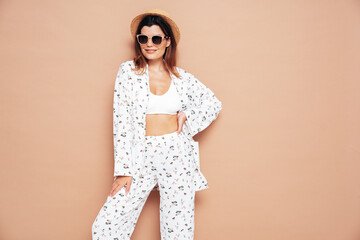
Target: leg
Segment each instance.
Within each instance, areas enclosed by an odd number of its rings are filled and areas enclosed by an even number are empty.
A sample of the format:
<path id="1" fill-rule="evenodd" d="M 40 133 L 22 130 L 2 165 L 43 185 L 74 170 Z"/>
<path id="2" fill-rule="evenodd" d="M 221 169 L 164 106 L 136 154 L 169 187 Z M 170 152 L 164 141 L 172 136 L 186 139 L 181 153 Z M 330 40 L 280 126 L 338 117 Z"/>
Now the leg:
<path id="1" fill-rule="evenodd" d="M 157 183 L 153 174 L 148 174 L 146 170 L 144 173 L 134 176 L 128 195 L 125 194 L 125 186 L 112 197 L 109 196 L 98 214 L 92 226 L 92 240 L 129 240 L 133 232 L 142 209 L 152 189 Z M 150 168 L 146 166 L 146 169 Z"/>
<path id="2" fill-rule="evenodd" d="M 163 148 L 164 154 L 160 163 L 159 174 L 160 204 L 160 216 L 161 240 L 193 240 L 194 234 L 194 205 L 195 195 L 194 174 L 195 164 L 190 154 L 190 144 L 184 135 L 181 134 L 170 141 L 166 142 L 167 146 Z"/>

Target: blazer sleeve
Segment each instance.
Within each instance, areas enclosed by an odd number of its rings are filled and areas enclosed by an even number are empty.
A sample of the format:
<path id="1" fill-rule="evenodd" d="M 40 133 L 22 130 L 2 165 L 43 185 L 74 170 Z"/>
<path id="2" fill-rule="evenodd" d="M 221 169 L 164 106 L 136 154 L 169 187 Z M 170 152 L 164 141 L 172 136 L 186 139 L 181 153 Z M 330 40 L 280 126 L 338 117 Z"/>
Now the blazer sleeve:
<path id="1" fill-rule="evenodd" d="M 184 112 L 187 118 L 186 120 L 191 136 L 193 136 L 207 127 L 216 119 L 219 113 L 222 108 L 222 103 L 215 95 L 212 91 L 201 82 L 193 75 L 187 72 L 186 77 L 189 83 L 188 92 L 188 96 L 190 103 L 190 107 L 185 110 Z"/>
<path id="2" fill-rule="evenodd" d="M 121 64 L 118 71 L 115 83 L 114 93 L 113 100 L 113 132 L 114 154 L 114 181 L 116 178 L 116 176 L 132 176 L 133 172 L 133 168 L 131 159 L 132 157 L 132 141 L 134 132 L 133 129 L 133 116 L 131 94 L 131 86 L 126 69 L 125 64 Z"/>

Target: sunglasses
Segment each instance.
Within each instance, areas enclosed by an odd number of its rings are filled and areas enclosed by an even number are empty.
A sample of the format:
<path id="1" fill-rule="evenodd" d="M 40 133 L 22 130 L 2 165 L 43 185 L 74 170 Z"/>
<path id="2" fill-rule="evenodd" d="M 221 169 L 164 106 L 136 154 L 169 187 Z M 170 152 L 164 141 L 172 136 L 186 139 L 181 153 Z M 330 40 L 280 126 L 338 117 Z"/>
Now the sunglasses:
<path id="1" fill-rule="evenodd" d="M 153 35 L 151 39 L 154 45 L 160 45 L 165 37 L 166 40 L 167 38 L 168 40 L 169 36 L 165 36 L 155 35 L 154 37 Z M 143 34 L 138 34 L 137 36 L 136 34 L 137 40 L 139 43 L 140 44 L 146 44 L 148 42 L 149 38 L 147 35 Z"/>

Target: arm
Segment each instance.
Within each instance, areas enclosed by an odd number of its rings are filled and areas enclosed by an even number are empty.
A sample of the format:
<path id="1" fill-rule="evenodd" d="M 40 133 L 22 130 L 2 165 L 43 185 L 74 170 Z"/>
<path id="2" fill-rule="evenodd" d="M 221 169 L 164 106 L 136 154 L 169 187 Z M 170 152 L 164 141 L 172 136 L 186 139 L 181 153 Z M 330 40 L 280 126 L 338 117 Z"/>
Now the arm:
<path id="1" fill-rule="evenodd" d="M 119 68 L 116 79 L 115 84 L 113 103 L 113 130 L 114 152 L 114 181 L 117 176 L 132 176 L 133 172 L 132 167 L 131 154 L 132 156 L 132 143 L 134 131 L 133 130 L 133 119 L 131 102 L 131 86 L 128 80 L 128 75 L 126 74 L 125 65 L 121 64 Z"/>
<path id="2" fill-rule="evenodd" d="M 187 72 L 185 76 L 189 83 L 188 96 L 190 103 L 190 107 L 184 111 L 186 118 L 188 126 L 192 136 L 203 130 L 210 125 L 210 123 L 216 119 L 219 113 L 222 108 L 222 104 L 220 100 L 216 98 L 215 94 L 207 87 L 191 74 Z"/>

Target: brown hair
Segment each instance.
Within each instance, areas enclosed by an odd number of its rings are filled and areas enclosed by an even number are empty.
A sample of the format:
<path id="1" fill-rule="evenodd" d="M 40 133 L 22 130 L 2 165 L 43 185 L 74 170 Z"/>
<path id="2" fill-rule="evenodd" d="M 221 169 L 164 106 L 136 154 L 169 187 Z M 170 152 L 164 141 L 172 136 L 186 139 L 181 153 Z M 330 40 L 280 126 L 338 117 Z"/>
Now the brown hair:
<path id="1" fill-rule="evenodd" d="M 174 37 L 172 30 L 170 26 L 164 19 L 159 16 L 155 15 L 148 15 L 142 19 L 142 20 L 139 24 L 137 29 L 136 34 L 140 34 L 143 26 L 147 26 L 158 25 L 164 33 L 165 35 L 170 36 L 171 42 L 170 46 L 166 48 L 163 57 L 166 68 L 173 74 L 177 77 L 181 78 L 180 74 L 177 72 L 176 65 L 176 50 L 177 44 Z M 141 69 L 140 75 L 145 74 L 145 67 L 148 60 L 144 56 L 141 51 L 140 46 L 138 42 L 135 37 L 135 49 L 136 55 L 133 60 L 135 68 L 131 70 L 137 71 Z"/>

